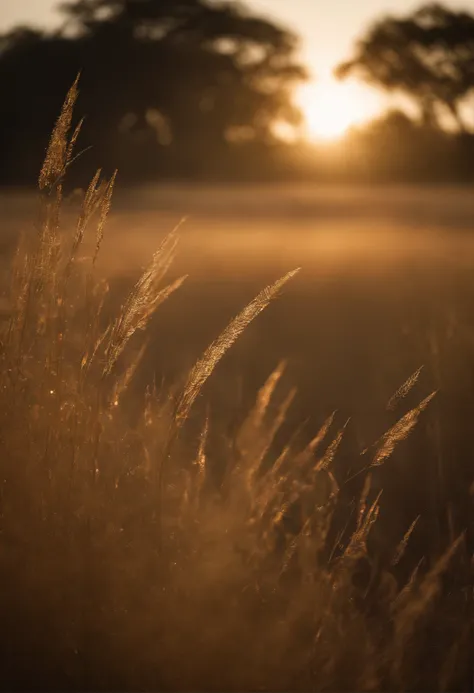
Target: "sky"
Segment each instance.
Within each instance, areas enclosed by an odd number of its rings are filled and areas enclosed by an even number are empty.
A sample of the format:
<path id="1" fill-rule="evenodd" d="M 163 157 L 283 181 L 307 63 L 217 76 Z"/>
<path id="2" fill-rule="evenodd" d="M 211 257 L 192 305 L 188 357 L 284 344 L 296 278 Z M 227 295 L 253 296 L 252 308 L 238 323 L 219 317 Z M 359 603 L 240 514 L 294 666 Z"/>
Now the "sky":
<path id="1" fill-rule="evenodd" d="M 313 119 L 313 130 L 330 130 L 332 125 L 335 134 L 345 126 L 345 121 L 335 122 L 333 117 L 336 107 L 339 113 L 348 112 L 347 120 L 352 122 L 363 121 L 379 113 L 389 102 L 380 93 L 358 84 L 336 86 L 330 75 L 334 66 L 349 56 L 355 40 L 362 34 L 370 23 L 385 14 L 408 14 L 428 0 L 247 0 L 246 5 L 251 9 L 289 27 L 301 36 L 302 59 L 317 80 L 315 86 L 311 84 L 300 93 L 300 102 L 309 120 Z M 57 0 L 0 0 L 0 31 L 18 23 L 35 24 L 41 26 L 55 26 L 61 17 L 53 10 L 58 4 Z M 466 9 L 474 12 L 474 0 L 444 0 L 444 5 L 458 9 Z M 314 104 L 328 103 L 328 113 L 321 112 Z"/>

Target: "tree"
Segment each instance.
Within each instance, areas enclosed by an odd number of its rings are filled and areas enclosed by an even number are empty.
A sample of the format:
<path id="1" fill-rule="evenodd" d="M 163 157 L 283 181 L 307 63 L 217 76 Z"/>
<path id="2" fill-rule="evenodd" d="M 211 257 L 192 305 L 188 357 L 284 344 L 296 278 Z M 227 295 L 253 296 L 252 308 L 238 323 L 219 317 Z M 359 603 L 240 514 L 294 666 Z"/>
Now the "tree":
<path id="1" fill-rule="evenodd" d="M 79 109 L 87 114 L 88 136 L 102 161 L 110 162 L 126 152 L 125 169 L 129 163 L 132 150 L 145 141 L 146 161 L 173 160 L 175 166 L 199 167 L 205 160 L 228 151 L 233 141 L 243 139 L 259 142 L 271 142 L 275 121 L 297 126 L 301 115 L 290 99 L 294 85 L 305 77 L 305 70 L 295 61 L 296 37 L 266 20 L 255 17 L 238 5 L 197 0 L 76 0 L 61 5 L 66 21 L 56 36 L 14 32 L 2 38 L 0 45 L 0 90 L 3 96 L 0 111 L 0 130 L 8 119 L 10 135 L 16 118 L 22 113 L 35 114 L 29 133 L 30 139 L 51 129 L 53 113 L 77 71 L 82 70 Z M 165 139 L 168 150 L 165 156 L 155 129 L 159 126 L 167 132 Z M 24 85 L 19 93 L 18 84 Z"/>
<path id="2" fill-rule="evenodd" d="M 406 18 L 386 17 L 372 26 L 367 33 L 357 44 L 353 57 L 336 68 L 336 76 L 341 79 L 355 74 L 375 85 L 390 91 L 399 91 L 415 99 L 418 104 L 425 123 L 438 124 L 439 107 L 448 111 L 454 119 L 460 131 L 465 131 L 465 126 L 460 111 L 460 105 L 474 88 L 474 17 L 465 12 L 455 12 L 437 4 L 428 4 Z"/>

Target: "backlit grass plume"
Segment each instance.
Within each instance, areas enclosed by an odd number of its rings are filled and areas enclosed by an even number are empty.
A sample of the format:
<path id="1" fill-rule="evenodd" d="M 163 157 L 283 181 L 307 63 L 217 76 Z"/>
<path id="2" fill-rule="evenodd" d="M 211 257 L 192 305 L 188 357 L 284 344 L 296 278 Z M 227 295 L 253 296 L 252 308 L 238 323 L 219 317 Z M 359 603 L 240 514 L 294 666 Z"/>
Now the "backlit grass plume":
<path id="1" fill-rule="evenodd" d="M 176 408 L 176 419 L 180 427 L 188 416 L 192 406 L 202 387 L 211 374 L 217 364 L 246 328 L 269 304 L 285 284 L 297 274 L 299 269 L 289 272 L 271 285 L 265 288 L 233 319 L 221 334 L 208 348 L 192 369 L 188 377 L 182 394 Z"/>
<path id="2" fill-rule="evenodd" d="M 103 372 L 104 376 L 109 375 L 127 344 L 136 331 L 145 329 L 151 316 L 162 303 L 175 291 L 181 287 L 187 277 L 181 277 L 164 288 L 160 288 L 160 283 L 171 265 L 178 242 L 176 230 L 165 238 L 160 248 L 155 254 L 151 263 L 141 276 L 130 293 L 122 307 L 120 315 L 114 322 L 108 338 L 105 350 L 105 364 Z"/>
<path id="3" fill-rule="evenodd" d="M 419 417 L 422 412 L 428 405 L 435 396 L 437 392 L 433 392 L 427 397 L 416 407 L 411 410 L 398 420 L 396 424 L 389 429 L 382 437 L 379 442 L 378 447 L 372 460 L 371 466 L 379 466 L 384 463 L 386 459 L 390 457 L 398 443 L 406 439 L 417 423 Z"/>

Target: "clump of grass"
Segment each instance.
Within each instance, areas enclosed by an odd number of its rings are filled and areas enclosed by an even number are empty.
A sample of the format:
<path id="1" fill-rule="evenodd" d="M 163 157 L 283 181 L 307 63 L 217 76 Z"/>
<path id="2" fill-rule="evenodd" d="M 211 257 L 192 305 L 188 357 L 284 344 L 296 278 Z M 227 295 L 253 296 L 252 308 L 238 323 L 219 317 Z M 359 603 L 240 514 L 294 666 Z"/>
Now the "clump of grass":
<path id="1" fill-rule="evenodd" d="M 102 180 L 100 170 L 90 181 L 72 237 L 61 231 L 62 186 L 81 127 L 71 130 L 78 85 L 75 81 L 55 127 L 39 179 L 40 215 L 36 233 L 20 240 L 11 285 L 13 311 L 1 340 L 0 422 L 1 517 L 0 560 L 3 578 L 0 612 L 10 643 L 1 662 L 5 685 L 26 688 L 39 686 L 120 689 L 420 690 L 461 686 L 468 668 L 469 638 L 464 627 L 455 647 L 446 647 L 466 613 L 466 602 L 442 585 L 457 557 L 457 570 L 466 570 L 462 535 L 430 566 L 422 557 L 405 582 L 391 570 L 404 563 L 418 517 L 392 552 L 391 564 L 382 564 L 369 546 L 383 506 L 383 494 L 373 490 L 374 476 L 416 425 L 435 393 L 406 413 L 370 448 L 375 450 L 352 516 L 343 497 L 335 466 L 351 424 L 332 412 L 307 443 L 297 434 L 279 448 L 277 436 L 295 399 L 296 389 L 278 395 L 287 362 L 280 362 L 262 386 L 222 462 L 212 444 L 213 416 L 208 410 L 197 441 L 184 434 L 191 410 L 225 352 L 297 272 L 290 272 L 265 289 L 225 328 L 172 393 L 150 386 L 145 393 L 138 422 L 129 422 L 124 401 L 148 346 L 145 331 L 155 310 L 180 288 L 185 278 L 163 284 L 178 245 L 177 230 L 168 235 L 122 304 L 121 313 L 110 321 L 105 310 L 107 287 L 94 275 L 116 179 Z M 397 407 L 419 379 L 419 370 L 390 399 L 389 410 Z M 83 263 L 81 255 L 93 222 L 92 253 Z M 425 663 L 435 639 L 439 657 Z M 27 659 L 32 678 L 20 664 Z"/>

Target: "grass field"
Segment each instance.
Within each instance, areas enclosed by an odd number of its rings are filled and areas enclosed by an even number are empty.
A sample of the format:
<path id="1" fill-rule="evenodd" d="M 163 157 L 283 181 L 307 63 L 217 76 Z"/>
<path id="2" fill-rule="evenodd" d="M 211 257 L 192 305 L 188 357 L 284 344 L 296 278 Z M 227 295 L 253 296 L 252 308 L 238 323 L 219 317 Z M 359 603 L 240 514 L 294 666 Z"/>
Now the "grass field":
<path id="1" fill-rule="evenodd" d="M 39 198 L 19 190 L 0 194 L 5 295 L 2 346 L 1 459 L 2 669 L 5 688 L 212 690 L 468 690 L 472 685 L 474 496 L 471 430 L 474 410 L 474 198 L 467 188 L 198 188 L 168 185 L 122 191 L 118 180 L 103 239 L 93 230 L 105 220 L 112 188 L 92 186 L 81 215 L 95 208 L 89 232 L 78 238 L 81 201 L 61 201 L 58 185 L 65 163 L 66 117 L 58 124 Z M 167 233 L 187 214 L 176 235 L 169 236 L 144 280 L 129 292 Z M 11 279 L 12 244 L 23 229 L 28 231 Z M 210 350 L 205 350 L 247 304 L 251 306 Z M 279 288 L 273 283 L 297 267 L 302 270 Z M 32 228 L 38 204 L 42 213 L 38 232 Z M 59 234 L 55 234 L 59 204 L 64 210 Z M 104 278 L 110 289 L 101 299 Z M 155 311 L 156 297 L 167 300 Z M 87 259 L 100 246 L 96 262 Z"/>

